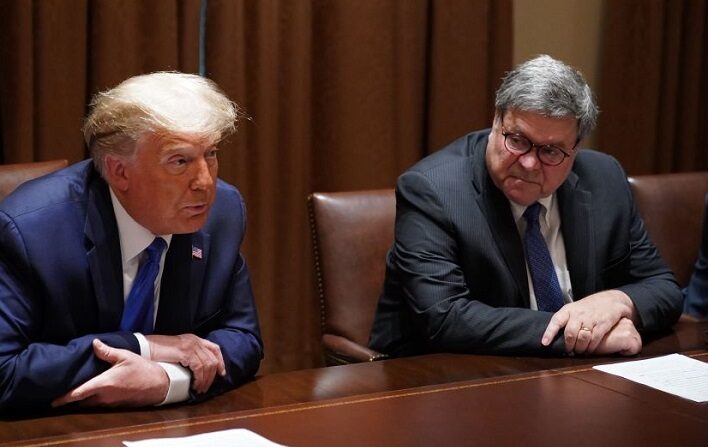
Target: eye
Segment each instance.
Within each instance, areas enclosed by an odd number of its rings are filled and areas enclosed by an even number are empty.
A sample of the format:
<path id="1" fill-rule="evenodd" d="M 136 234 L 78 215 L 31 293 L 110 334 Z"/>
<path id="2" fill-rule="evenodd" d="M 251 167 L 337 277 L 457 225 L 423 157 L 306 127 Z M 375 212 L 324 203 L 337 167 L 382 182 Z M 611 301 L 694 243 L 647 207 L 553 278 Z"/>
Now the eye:
<path id="1" fill-rule="evenodd" d="M 542 151 L 549 156 L 557 156 L 561 154 L 561 151 L 557 148 L 553 146 L 541 146 L 541 151 Z"/>
<path id="2" fill-rule="evenodd" d="M 519 135 L 513 134 L 508 134 L 507 139 L 507 143 L 513 147 L 514 149 L 523 150 L 527 149 L 528 145 L 528 140 L 524 137 Z"/>
<path id="3" fill-rule="evenodd" d="M 185 155 L 181 154 L 174 154 L 168 158 L 167 158 L 165 166 L 173 172 L 181 172 L 185 170 L 190 161 Z"/>
<path id="4" fill-rule="evenodd" d="M 204 156 L 206 160 L 209 165 L 216 165 L 217 161 L 218 149 L 216 148 L 211 148 L 206 152 Z"/>

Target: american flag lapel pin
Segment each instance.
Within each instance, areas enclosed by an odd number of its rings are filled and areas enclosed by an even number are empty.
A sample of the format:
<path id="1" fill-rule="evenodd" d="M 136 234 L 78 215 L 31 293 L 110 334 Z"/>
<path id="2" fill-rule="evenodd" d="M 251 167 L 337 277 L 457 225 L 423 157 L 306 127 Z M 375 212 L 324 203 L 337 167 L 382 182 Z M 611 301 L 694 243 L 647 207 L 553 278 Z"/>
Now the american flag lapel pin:
<path id="1" fill-rule="evenodd" d="M 203 252 L 202 249 L 195 246 L 192 246 L 192 257 L 201 260 L 203 256 Z"/>

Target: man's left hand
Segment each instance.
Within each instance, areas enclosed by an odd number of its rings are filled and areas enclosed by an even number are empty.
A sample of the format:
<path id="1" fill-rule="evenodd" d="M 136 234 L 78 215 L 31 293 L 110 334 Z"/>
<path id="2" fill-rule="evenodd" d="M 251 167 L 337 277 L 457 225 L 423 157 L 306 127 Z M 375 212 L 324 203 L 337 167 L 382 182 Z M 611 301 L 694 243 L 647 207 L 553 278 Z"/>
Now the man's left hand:
<path id="1" fill-rule="evenodd" d="M 618 290 L 605 290 L 586 297 L 582 299 L 565 305 L 553 315 L 542 337 L 542 344 L 547 347 L 563 327 L 566 352 L 580 354 L 592 354 L 608 333 L 623 317 L 636 322 L 635 308 L 631 300 L 625 293 Z"/>
<path id="2" fill-rule="evenodd" d="M 212 384 L 217 374 L 222 377 L 226 375 L 225 363 L 219 346 L 211 341 L 201 338 L 193 334 L 183 334 L 174 336 L 156 335 L 146 335 L 150 347 L 151 359 L 155 361 L 178 363 L 191 370 L 193 378 L 192 389 L 198 393 L 205 393 Z"/>

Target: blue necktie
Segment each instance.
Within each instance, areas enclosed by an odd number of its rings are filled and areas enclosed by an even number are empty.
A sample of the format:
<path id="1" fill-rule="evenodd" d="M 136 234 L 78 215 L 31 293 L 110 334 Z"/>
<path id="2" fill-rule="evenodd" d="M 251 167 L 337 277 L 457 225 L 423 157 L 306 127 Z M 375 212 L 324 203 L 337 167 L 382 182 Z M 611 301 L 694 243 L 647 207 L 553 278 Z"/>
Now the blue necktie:
<path id="1" fill-rule="evenodd" d="M 531 277 L 538 309 L 542 311 L 556 312 L 564 303 L 559 283 L 548 248 L 541 233 L 539 223 L 539 214 L 541 207 L 540 203 L 536 202 L 526 209 L 524 216 L 527 221 L 527 227 L 525 237 L 527 261 Z"/>
<path id="2" fill-rule="evenodd" d="M 154 320 L 154 302 L 155 294 L 154 287 L 157 276 L 159 272 L 161 254 L 166 247 L 166 243 L 164 239 L 157 237 L 146 249 L 148 256 L 141 264 L 125 304 L 120 327 L 123 331 L 139 332 L 143 334 L 148 335 L 153 332 Z"/>

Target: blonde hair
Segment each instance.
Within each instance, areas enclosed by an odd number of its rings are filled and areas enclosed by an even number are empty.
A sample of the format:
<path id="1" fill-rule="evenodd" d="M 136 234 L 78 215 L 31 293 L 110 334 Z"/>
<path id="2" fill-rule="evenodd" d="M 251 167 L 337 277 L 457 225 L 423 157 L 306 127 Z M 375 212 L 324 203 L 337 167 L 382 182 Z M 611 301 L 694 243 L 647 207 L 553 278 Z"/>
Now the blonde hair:
<path id="1" fill-rule="evenodd" d="M 95 94 L 90 105 L 91 110 L 83 126 L 84 137 L 97 170 L 102 173 L 105 155 L 110 153 L 125 157 L 133 157 L 136 142 L 142 135 L 149 133 L 160 135 L 186 135 L 218 142 L 235 132 L 237 122 L 241 114 L 239 107 L 225 95 L 213 81 L 197 75 L 174 72 L 157 72 L 129 78 L 112 89 Z"/>

